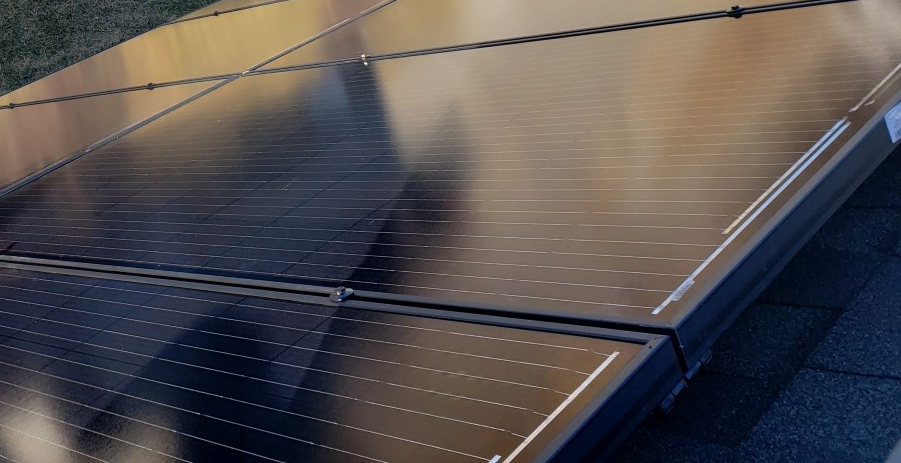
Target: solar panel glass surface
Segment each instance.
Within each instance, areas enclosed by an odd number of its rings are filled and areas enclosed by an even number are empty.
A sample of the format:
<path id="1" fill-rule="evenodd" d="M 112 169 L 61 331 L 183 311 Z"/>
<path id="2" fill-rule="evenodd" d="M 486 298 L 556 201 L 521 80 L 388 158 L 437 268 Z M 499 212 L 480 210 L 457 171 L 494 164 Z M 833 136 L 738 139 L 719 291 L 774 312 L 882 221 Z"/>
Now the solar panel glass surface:
<path id="1" fill-rule="evenodd" d="M 300 65 L 373 55 L 387 54 L 549 33 L 662 19 L 672 17 L 724 11 L 734 6 L 735 2 L 720 0 L 663 1 L 657 0 L 620 1 L 616 0 L 561 0 L 550 2 L 539 0 L 400 0 L 269 64 L 265 68 Z M 771 0 L 757 0 L 752 5 L 766 5 L 780 2 Z"/>
<path id="2" fill-rule="evenodd" d="M 162 26 L 75 64 L 29 85 L 0 97 L 0 105 L 25 102 L 156 83 L 242 72 L 290 47 L 309 39 L 319 33 L 378 4 L 379 0 L 318 0 L 314 1 L 291 1 L 243 11 L 239 14 L 231 14 Z"/>
<path id="3" fill-rule="evenodd" d="M 123 93 L 30 106 L 17 107 L 11 110 L 0 110 L 0 180 L 0 188 L 7 186 L 51 164 L 74 154 L 119 131 L 183 101 L 212 86 L 215 81 L 154 89 L 153 91 Z"/>
<path id="4" fill-rule="evenodd" d="M 872 0 L 754 15 L 737 20 L 715 20 L 477 50 L 344 65 L 241 78 L 0 201 L 0 239 L 15 243 L 14 250 L 74 258 L 108 258 L 121 263 L 177 267 L 182 270 L 282 278 L 329 287 L 343 285 L 392 297 L 422 297 L 445 303 L 497 307 L 595 319 L 666 320 L 665 302 L 731 235 L 746 216 L 900 59 L 897 3 Z"/>
<path id="5" fill-rule="evenodd" d="M 4 268 L 0 276 L 0 455 L 19 461 L 67 461 L 71 460 L 130 461 L 408 461 L 419 458 L 437 462 L 490 461 L 495 455 L 529 462 L 609 384 L 645 346 L 626 342 L 295 303 L 235 295 Z"/>

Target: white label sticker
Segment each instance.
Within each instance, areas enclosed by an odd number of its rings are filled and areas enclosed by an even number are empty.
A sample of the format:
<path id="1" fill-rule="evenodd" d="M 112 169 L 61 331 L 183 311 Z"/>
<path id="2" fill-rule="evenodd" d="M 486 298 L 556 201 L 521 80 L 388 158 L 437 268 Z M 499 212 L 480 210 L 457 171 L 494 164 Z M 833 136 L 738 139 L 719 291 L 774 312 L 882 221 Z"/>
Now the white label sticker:
<path id="1" fill-rule="evenodd" d="M 901 138 L 901 103 L 899 103 L 886 114 L 885 119 L 890 136 L 893 143 L 898 142 Z"/>
<path id="2" fill-rule="evenodd" d="M 684 295 L 691 287 L 695 283 L 693 279 L 688 278 L 676 289 L 672 295 L 672 301 L 679 301 Z"/>

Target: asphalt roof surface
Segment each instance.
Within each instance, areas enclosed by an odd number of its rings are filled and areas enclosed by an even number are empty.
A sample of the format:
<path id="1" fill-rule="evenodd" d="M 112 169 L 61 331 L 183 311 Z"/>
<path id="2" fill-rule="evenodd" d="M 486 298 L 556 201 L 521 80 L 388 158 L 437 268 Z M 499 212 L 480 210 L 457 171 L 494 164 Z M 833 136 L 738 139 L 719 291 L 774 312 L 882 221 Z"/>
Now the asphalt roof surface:
<path id="1" fill-rule="evenodd" d="M 896 150 L 828 221 L 714 346 L 712 363 L 694 379 L 668 415 L 648 418 L 618 450 L 613 462 L 804 461 L 837 462 L 884 462 L 901 437 L 901 150 Z"/>

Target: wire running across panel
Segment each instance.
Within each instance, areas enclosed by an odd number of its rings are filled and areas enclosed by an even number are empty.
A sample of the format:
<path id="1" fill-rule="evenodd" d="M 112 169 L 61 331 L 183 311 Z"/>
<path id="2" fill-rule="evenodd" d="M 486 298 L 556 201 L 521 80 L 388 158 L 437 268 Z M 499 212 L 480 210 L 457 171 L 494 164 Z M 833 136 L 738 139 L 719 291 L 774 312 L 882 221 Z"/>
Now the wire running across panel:
<path id="1" fill-rule="evenodd" d="M 478 50 L 313 69 L 242 78 L 0 201 L 0 239 L 15 243 L 12 250 L 76 258 L 104 258 L 127 263 L 275 278 L 468 304 L 594 317 L 660 320 L 652 312 L 727 238 L 723 232 L 901 60 L 897 2 L 875 0 L 785 11 L 735 20 L 716 20 Z"/>
<path id="2" fill-rule="evenodd" d="M 302 65 L 375 55 L 390 54 L 552 33 L 724 11 L 735 5 L 735 1 L 721 0 L 687 0 L 681 1 L 639 0 L 626 2 L 615 0 L 560 0 L 553 2 L 540 0 L 403 0 L 386 7 L 339 30 L 325 36 L 267 65 L 263 69 Z M 746 6 L 779 3 L 780 0 L 753 0 Z"/>
<path id="3" fill-rule="evenodd" d="M 238 13 L 173 24 L 157 28 L 84 60 L 8 94 L 0 96 L 0 105 L 41 100 L 164 82 L 240 73 L 357 15 L 379 4 L 380 0 L 318 0 L 282 2 L 265 7 L 246 10 Z"/>
<path id="4" fill-rule="evenodd" d="M 201 291 L 8 269 L 0 269 L 0 450 L 15 461 L 402 461 L 467 462 L 535 455 L 525 441 L 547 444 L 543 433 L 558 433 L 644 348 L 642 344 L 285 302 Z"/>

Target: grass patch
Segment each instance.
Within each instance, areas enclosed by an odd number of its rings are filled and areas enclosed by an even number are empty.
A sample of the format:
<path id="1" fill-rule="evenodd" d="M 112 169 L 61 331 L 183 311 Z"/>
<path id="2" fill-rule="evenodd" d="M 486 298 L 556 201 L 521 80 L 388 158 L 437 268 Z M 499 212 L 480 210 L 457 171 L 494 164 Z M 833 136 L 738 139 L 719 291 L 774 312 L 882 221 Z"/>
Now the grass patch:
<path id="1" fill-rule="evenodd" d="M 169 21 L 211 3 L 216 0 L 0 0 L 0 83 L 0 95 L 6 93 L 102 51 Z"/>

